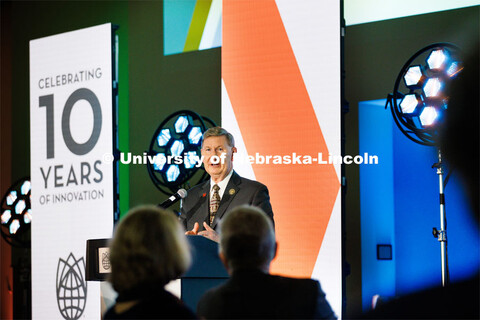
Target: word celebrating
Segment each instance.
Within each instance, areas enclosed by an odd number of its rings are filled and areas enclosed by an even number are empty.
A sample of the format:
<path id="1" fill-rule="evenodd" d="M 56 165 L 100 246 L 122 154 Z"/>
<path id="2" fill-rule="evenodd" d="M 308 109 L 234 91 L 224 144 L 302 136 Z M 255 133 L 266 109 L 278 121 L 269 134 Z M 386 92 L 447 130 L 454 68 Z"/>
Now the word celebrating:
<path id="1" fill-rule="evenodd" d="M 102 71 L 100 67 L 89 70 L 83 70 L 73 73 L 69 73 L 53 76 L 42 78 L 38 81 L 38 87 L 41 89 L 52 88 L 61 86 L 69 84 L 73 84 L 91 80 L 94 79 L 98 79 L 102 77 Z"/>

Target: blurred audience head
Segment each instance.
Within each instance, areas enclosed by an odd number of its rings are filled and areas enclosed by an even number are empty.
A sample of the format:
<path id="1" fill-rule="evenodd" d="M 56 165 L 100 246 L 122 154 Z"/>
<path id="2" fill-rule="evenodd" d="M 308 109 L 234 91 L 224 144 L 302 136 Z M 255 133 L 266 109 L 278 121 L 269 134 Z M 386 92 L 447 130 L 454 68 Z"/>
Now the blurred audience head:
<path id="1" fill-rule="evenodd" d="M 448 93 L 449 97 L 448 109 L 445 114 L 445 123 L 440 132 L 439 146 L 451 168 L 460 175 L 468 194 L 478 224 L 479 220 L 479 149 L 480 143 L 479 138 L 480 134 L 479 117 L 479 95 L 480 91 L 479 80 L 479 47 L 478 42 L 468 54 L 464 56 L 463 69 L 453 81 Z"/>
<path id="2" fill-rule="evenodd" d="M 172 212 L 153 206 L 143 206 L 131 209 L 120 222 L 116 228 L 110 248 L 110 259 L 112 270 L 109 280 L 112 284 L 114 289 L 119 293 L 128 291 L 146 284 L 165 285 L 171 280 L 177 278 L 187 270 L 191 262 L 190 250 L 182 227 Z"/>
<path id="3" fill-rule="evenodd" d="M 260 269 L 268 273 L 270 264 L 276 253 L 276 247 L 275 236 L 273 226 L 271 221 L 268 217 L 261 209 L 251 206 L 240 206 L 227 213 L 222 219 L 220 223 L 220 244 L 219 249 L 221 258 L 227 266 L 230 271 L 245 268 L 249 268 Z"/>

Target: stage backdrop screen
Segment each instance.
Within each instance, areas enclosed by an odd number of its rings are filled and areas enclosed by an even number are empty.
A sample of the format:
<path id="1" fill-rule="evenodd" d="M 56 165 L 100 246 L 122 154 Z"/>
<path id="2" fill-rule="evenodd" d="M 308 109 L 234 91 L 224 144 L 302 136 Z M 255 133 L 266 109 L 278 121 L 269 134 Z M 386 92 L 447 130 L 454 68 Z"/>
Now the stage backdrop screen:
<path id="1" fill-rule="evenodd" d="M 32 208 L 32 313 L 33 319 L 100 319 L 100 288 L 98 282 L 85 282 L 85 267 L 86 239 L 111 238 L 113 226 L 113 176 L 112 163 L 106 162 L 104 154 L 112 154 L 112 29 L 110 23 L 30 41 L 30 101 Z"/>
<path id="2" fill-rule="evenodd" d="M 273 273 L 299 277 L 310 277 L 319 279 L 329 301 L 337 315 L 341 317 L 342 284 L 340 163 L 329 163 L 329 155 L 341 157 L 340 9 L 340 0 L 321 1 L 315 0 L 263 0 L 259 1 L 223 1 L 222 25 L 222 125 L 234 135 L 239 152 L 234 158 L 234 168 L 242 176 L 260 181 L 269 188 L 274 215 L 277 240 L 279 244 L 277 257 L 272 266 Z"/>

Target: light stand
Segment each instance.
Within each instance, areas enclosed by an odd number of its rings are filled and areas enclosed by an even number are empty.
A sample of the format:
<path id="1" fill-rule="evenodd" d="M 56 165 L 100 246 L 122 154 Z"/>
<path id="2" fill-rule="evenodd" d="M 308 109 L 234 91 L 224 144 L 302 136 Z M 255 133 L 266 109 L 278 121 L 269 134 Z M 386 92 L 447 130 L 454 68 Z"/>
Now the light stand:
<path id="1" fill-rule="evenodd" d="M 440 150 L 438 150 L 438 162 L 431 167 L 438 169 L 436 171 L 438 175 L 439 179 L 439 190 L 440 212 L 440 231 L 433 227 L 433 235 L 437 238 L 440 243 L 441 247 L 441 264 L 442 286 L 445 287 L 449 282 L 448 262 L 447 253 L 447 241 L 446 220 L 445 207 L 444 184 L 443 176 L 444 170 L 442 160 L 442 155 Z"/>
<path id="2" fill-rule="evenodd" d="M 443 123 L 449 97 L 445 95 L 445 88 L 449 83 L 463 68 L 458 58 L 460 50 L 456 46 L 446 43 L 434 43 L 416 52 L 403 66 L 396 80 L 393 93 L 388 95 L 386 107 L 390 106 L 395 123 L 402 133 L 411 140 L 424 146 L 435 146 L 438 134 L 438 130 Z M 437 169 L 437 174 L 439 178 L 440 222 L 440 231 L 433 227 L 433 234 L 441 244 L 441 274 L 442 286 L 447 286 L 449 281 L 445 203 L 444 189 L 447 180 L 443 179 L 444 168 L 441 151 L 438 149 L 438 161 L 432 167 Z"/>

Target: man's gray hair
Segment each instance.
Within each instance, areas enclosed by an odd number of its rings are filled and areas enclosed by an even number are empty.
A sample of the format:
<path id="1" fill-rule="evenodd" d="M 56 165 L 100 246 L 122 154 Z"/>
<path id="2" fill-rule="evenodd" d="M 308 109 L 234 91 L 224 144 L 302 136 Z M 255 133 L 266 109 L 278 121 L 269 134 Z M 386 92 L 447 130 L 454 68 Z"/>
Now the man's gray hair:
<path id="1" fill-rule="evenodd" d="M 228 145 L 231 147 L 235 147 L 235 143 L 233 135 L 223 128 L 216 126 L 218 127 L 213 127 L 208 129 L 204 132 L 202 141 L 202 145 L 203 147 L 203 142 L 206 138 L 214 136 L 225 136 L 227 140 Z"/>
<path id="2" fill-rule="evenodd" d="M 153 206 L 143 206 L 130 210 L 117 226 L 110 248 L 110 259 L 112 270 L 109 279 L 117 293 L 121 293 L 145 284 L 163 285 L 183 274 L 191 264 L 191 255 L 189 247 L 183 228 L 172 212 Z"/>
<path id="3" fill-rule="evenodd" d="M 275 236 L 273 226 L 271 221 L 268 217 L 261 209 L 251 206 L 239 206 L 226 214 L 220 222 L 220 242 L 219 251 L 223 253 L 229 265 L 232 269 L 245 268 L 262 268 L 268 265 L 274 257 L 276 252 L 276 247 Z"/>

